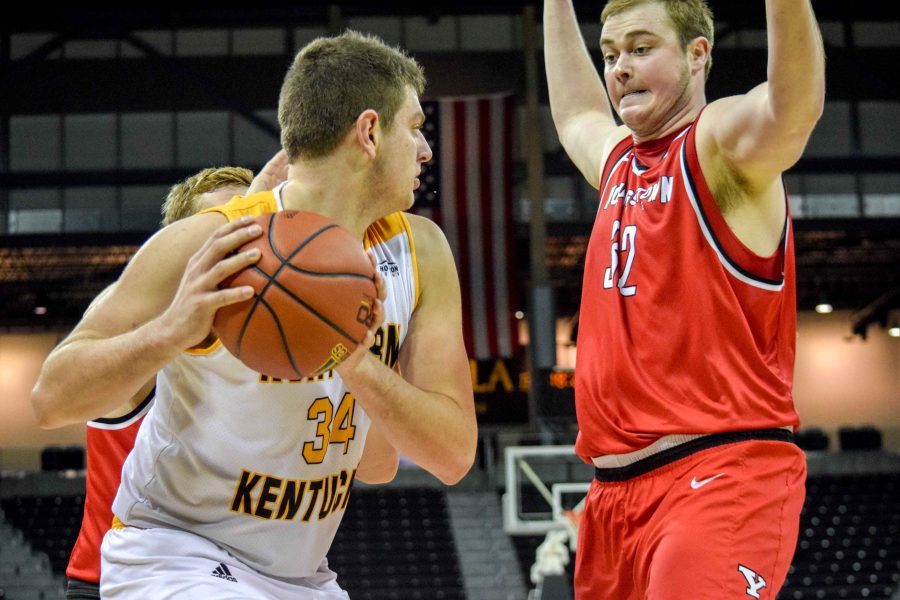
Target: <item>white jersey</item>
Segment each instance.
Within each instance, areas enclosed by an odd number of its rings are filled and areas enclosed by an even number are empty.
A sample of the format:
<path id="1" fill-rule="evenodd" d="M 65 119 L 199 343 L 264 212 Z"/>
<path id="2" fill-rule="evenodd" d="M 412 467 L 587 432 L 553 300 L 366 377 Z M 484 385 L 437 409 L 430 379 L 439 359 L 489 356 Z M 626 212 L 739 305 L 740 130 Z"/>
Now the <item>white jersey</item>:
<path id="1" fill-rule="evenodd" d="M 334 371 L 298 381 L 277 380 L 248 369 L 218 342 L 208 349 L 183 353 L 158 374 L 156 404 L 147 416 L 125 465 L 113 512 L 125 525 L 143 528 L 165 527 L 189 531 L 213 541 L 254 569 L 282 579 L 314 576 L 326 555 L 346 507 L 371 420 Z M 395 213 L 373 224 L 366 232 L 365 246 L 374 252 L 387 289 L 384 323 L 372 349 L 389 366 L 394 367 L 417 300 L 418 288 L 416 260 L 409 222 L 403 213 Z M 233 219 L 282 209 L 279 189 L 233 200 L 215 210 Z"/>

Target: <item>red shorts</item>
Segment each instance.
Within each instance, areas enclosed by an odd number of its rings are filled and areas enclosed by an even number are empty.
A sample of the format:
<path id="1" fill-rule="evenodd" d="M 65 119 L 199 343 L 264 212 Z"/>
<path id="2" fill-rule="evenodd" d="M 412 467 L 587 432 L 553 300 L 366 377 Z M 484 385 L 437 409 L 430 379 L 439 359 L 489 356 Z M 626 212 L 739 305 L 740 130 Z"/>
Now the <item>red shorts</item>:
<path id="1" fill-rule="evenodd" d="M 750 440 L 707 448 L 623 481 L 602 482 L 595 479 L 588 493 L 580 524 L 575 569 L 575 600 L 682 600 L 775 599 L 786 575 L 796 547 L 801 509 L 805 498 L 806 463 L 804 452 L 791 442 Z"/>

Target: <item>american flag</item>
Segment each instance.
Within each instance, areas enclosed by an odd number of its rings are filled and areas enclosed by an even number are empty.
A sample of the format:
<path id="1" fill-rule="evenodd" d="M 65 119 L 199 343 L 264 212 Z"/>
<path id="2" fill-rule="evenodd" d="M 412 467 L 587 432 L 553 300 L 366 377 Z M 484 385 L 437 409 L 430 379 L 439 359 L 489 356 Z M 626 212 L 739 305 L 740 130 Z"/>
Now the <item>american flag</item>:
<path id="1" fill-rule="evenodd" d="M 422 102 L 426 116 L 425 135 L 434 151 L 434 158 L 423 170 L 413 212 L 432 218 L 443 230 L 453 251 L 461 282 L 464 334 L 468 354 L 471 359 L 509 358 L 519 352 L 517 323 L 515 316 L 519 300 L 515 258 L 512 206 L 512 143 L 514 100 L 511 94 L 489 96 L 443 98 Z"/>

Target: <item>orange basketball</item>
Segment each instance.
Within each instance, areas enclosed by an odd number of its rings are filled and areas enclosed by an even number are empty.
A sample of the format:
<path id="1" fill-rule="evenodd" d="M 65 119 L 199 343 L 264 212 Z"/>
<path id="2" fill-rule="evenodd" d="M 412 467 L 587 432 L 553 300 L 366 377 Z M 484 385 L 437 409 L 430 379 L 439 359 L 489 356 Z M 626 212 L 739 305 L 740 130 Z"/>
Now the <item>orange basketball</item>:
<path id="1" fill-rule="evenodd" d="M 256 217 L 263 230 L 262 235 L 239 249 L 259 248 L 262 256 L 258 262 L 222 282 L 221 287 L 251 285 L 255 291 L 253 299 L 218 309 L 214 320 L 213 331 L 231 353 L 252 369 L 275 378 L 296 379 L 318 375 L 336 366 L 363 340 L 369 326 L 376 295 L 373 267 L 360 242 L 349 232 L 324 216 L 309 212 L 285 210 Z"/>

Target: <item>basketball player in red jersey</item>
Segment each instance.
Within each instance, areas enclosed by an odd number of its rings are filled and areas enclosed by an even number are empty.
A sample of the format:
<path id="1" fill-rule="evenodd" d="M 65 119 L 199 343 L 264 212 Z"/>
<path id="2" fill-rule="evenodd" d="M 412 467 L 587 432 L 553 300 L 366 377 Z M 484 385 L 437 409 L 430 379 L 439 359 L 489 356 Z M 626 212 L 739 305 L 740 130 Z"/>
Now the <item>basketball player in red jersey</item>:
<path id="1" fill-rule="evenodd" d="M 821 37 L 809 0 L 767 0 L 768 79 L 745 94 L 707 102 L 705 88 L 713 43 L 713 17 L 703 0 L 610 0 L 603 11 L 600 43 L 606 90 L 582 41 L 571 0 L 544 0 L 545 56 L 552 113 L 563 147 L 587 180 L 599 191 L 599 208 L 586 257 L 576 373 L 577 454 L 597 467 L 580 526 L 575 573 L 577 599 L 658 600 L 774 599 L 783 583 L 796 543 L 806 475 L 804 455 L 791 440 L 798 421 L 791 395 L 796 327 L 793 242 L 782 173 L 798 160 L 824 106 L 824 55 Z M 617 127 L 610 103 L 624 124 Z"/>
<path id="2" fill-rule="evenodd" d="M 155 378 L 146 383 L 130 401 L 100 418 L 85 416 L 95 414 L 90 406 L 78 407 L 78 414 L 72 414 L 70 405 L 46 406 L 39 416 L 41 425 L 48 428 L 60 425 L 59 420 L 88 419 L 86 433 L 87 474 L 83 522 L 66 570 L 68 581 L 66 594 L 67 600 L 98 599 L 100 575 L 100 544 L 112 521 L 111 505 L 119 484 L 122 464 L 134 445 L 135 436 L 146 413 L 151 407 L 155 391 Z M 251 170 L 235 167 L 207 168 L 185 179 L 172 187 L 163 206 L 163 226 L 191 215 L 205 208 L 225 203 L 233 196 L 270 189 L 287 178 L 287 159 L 285 151 L 279 151 L 264 167 L 254 180 Z"/>

